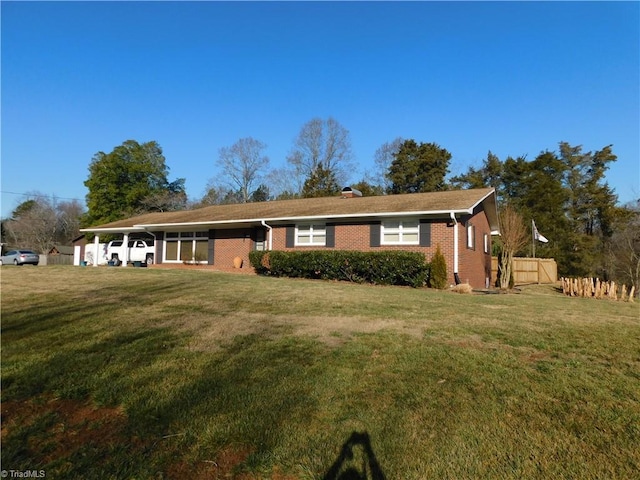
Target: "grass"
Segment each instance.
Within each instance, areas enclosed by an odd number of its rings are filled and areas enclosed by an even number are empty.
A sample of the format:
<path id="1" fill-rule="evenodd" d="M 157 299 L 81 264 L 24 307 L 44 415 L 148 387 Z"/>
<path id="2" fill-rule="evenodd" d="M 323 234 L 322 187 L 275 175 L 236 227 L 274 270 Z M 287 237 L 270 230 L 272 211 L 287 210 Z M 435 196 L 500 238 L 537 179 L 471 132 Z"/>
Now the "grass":
<path id="1" fill-rule="evenodd" d="M 4 267 L 0 270 L 2 291 L 2 469 L 45 470 L 48 478 L 149 478 L 325 479 L 366 478 L 406 479 L 635 478 L 640 472 L 640 313 L 637 304 L 562 297 L 552 286 L 530 286 L 513 295 L 461 295 L 430 290 L 258 277 L 186 270 L 55 267 L 29 268 Z M 355 469 L 368 474 L 348 477 Z"/>

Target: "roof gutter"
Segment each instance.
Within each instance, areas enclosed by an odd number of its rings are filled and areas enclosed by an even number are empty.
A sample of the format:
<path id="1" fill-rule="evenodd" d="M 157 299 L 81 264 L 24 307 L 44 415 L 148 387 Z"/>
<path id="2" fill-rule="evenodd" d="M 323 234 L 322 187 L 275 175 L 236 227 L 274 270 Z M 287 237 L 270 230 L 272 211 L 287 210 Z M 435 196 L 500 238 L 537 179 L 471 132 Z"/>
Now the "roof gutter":
<path id="1" fill-rule="evenodd" d="M 89 233 L 94 232 L 99 232 L 104 234 L 113 233 L 135 233 L 146 232 L 149 227 L 145 225 L 133 225 L 135 226 L 121 227 L 110 227 L 102 228 L 98 227 L 92 228 L 83 228 L 78 230 L 81 232 L 85 232 Z"/>

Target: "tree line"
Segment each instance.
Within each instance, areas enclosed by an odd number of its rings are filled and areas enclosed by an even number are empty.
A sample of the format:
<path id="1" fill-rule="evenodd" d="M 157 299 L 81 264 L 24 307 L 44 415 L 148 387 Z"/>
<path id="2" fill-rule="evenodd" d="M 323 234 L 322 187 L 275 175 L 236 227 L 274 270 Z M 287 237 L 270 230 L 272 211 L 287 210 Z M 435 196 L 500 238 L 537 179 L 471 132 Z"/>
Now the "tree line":
<path id="1" fill-rule="evenodd" d="M 85 182 L 87 211 L 82 213 L 70 240 L 80 226 L 103 224 L 143 213 L 183 210 L 218 204 L 250 202 L 337 195 L 347 183 L 368 196 L 377 195 L 443 191 L 448 189 L 493 187 L 496 191 L 500 211 L 509 211 L 509 222 L 519 224 L 520 241 L 509 243 L 512 255 L 530 255 L 532 244 L 531 220 L 550 242 L 537 245 L 536 255 L 555 258 L 561 275 L 611 277 L 638 286 L 640 271 L 640 203 L 618 206 L 616 194 L 606 181 L 606 171 L 617 158 L 610 145 L 593 152 L 585 152 L 582 147 L 560 142 L 557 151 L 543 151 L 531 161 L 524 156 L 501 159 L 489 151 L 480 167 L 470 167 L 462 174 L 448 178 L 451 153 L 436 143 L 397 138 L 380 146 L 374 154 L 375 170 L 356 182 L 348 183 L 355 168 L 349 131 L 333 118 L 314 118 L 302 126 L 286 159 L 286 166 L 279 169 L 269 169 L 270 159 L 264 154 L 267 144 L 251 137 L 241 138 L 232 145 L 220 148 L 215 162 L 221 174 L 210 180 L 202 197 L 194 200 L 187 199 L 184 178 L 169 181 L 169 169 L 159 144 L 154 141 L 142 143 L 129 139 L 109 153 L 96 152 L 89 165 L 89 175 Z M 45 241 L 28 240 L 26 224 L 34 225 L 43 212 L 55 213 L 57 207 L 35 197 L 20 205 L 3 224 L 3 237 L 40 247 Z M 506 244 L 498 239 L 495 253 L 500 253 Z M 62 238 L 58 230 L 50 240 Z"/>

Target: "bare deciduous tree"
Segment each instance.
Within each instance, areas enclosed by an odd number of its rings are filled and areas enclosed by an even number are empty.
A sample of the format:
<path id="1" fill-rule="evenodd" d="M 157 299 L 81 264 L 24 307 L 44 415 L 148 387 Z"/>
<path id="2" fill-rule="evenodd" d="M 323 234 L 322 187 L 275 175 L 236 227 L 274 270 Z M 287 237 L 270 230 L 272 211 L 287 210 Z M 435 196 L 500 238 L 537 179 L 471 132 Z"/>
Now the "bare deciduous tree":
<path id="1" fill-rule="evenodd" d="M 85 210 L 81 203 L 77 200 L 73 200 L 69 201 L 61 202 L 56 205 L 57 229 L 57 240 L 61 243 L 66 245 L 80 235 L 80 222 Z"/>
<path id="2" fill-rule="evenodd" d="M 282 199 L 295 198 L 299 196 L 302 190 L 304 183 L 304 179 L 298 176 L 293 168 L 280 168 L 271 170 L 265 177 L 265 183 L 269 186 L 270 192 L 276 199 Z"/>
<path id="3" fill-rule="evenodd" d="M 344 183 L 352 171 L 352 163 L 353 157 L 349 132 L 336 120 L 330 117 L 326 121 L 316 117 L 305 124 L 294 141 L 294 148 L 286 159 L 295 169 L 297 175 L 305 180 L 311 177 L 320 167 L 325 171 L 333 173 L 338 181 Z"/>
<path id="4" fill-rule="evenodd" d="M 398 137 L 391 142 L 387 142 L 381 145 L 376 151 L 374 155 L 374 160 L 376 167 L 376 179 L 386 192 L 391 187 L 391 182 L 387 176 L 390 167 L 404 140 L 403 138 Z"/>
<path id="5" fill-rule="evenodd" d="M 630 203 L 622 210 L 615 229 L 607 248 L 609 268 L 609 274 L 612 278 L 621 283 L 635 286 L 636 290 L 640 290 L 640 200 L 634 203 Z"/>
<path id="6" fill-rule="evenodd" d="M 82 205 L 76 200 L 65 202 L 57 203 L 56 200 L 40 194 L 32 194 L 33 198 L 22 203 L 13 211 L 12 218 L 3 223 L 8 243 L 19 248 L 31 248 L 40 253 L 45 253 L 57 244 L 68 245 L 78 235 L 80 219 L 84 212 Z"/>
<path id="7" fill-rule="evenodd" d="M 508 289 L 512 274 L 513 262 L 513 258 L 515 254 L 526 246 L 529 236 L 521 215 L 510 205 L 507 205 L 501 209 L 499 220 L 500 236 L 502 246 L 501 253 L 499 257 L 500 281 L 500 289 Z"/>
<path id="8" fill-rule="evenodd" d="M 224 147 L 219 150 L 219 156 L 218 163 L 222 168 L 223 172 L 230 180 L 230 184 L 238 188 L 241 194 L 242 200 L 245 203 L 250 201 L 251 193 L 260 181 L 262 173 L 268 166 L 269 160 L 267 156 L 262 155 L 262 151 L 266 148 L 265 144 L 251 137 L 240 139 L 230 147 Z"/>
<path id="9" fill-rule="evenodd" d="M 234 190 L 226 185 L 219 185 L 214 179 L 210 179 L 205 188 L 205 192 L 199 200 L 191 202 L 188 208 L 192 209 L 201 208 L 214 205 L 232 204 L 243 203 L 243 199 L 239 190 Z"/>

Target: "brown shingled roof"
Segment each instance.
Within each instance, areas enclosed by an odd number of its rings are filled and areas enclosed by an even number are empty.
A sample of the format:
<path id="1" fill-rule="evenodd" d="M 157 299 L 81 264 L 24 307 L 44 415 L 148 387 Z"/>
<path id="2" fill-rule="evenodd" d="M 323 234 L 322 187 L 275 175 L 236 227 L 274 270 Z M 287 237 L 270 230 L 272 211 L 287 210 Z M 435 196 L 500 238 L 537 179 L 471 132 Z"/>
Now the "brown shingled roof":
<path id="1" fill-rule="evenodd" d="M 270 221 L 280 221 L 319 218 L 352 218 L 399 213 L 420 213 L 429 214 L 471 211 L 475 206 L 484 201 L 488 202 L 488 217 L 492 228 L 497 229 L 497 218 L 494 189 L 489 188 L 480 189 L 460 190 L 437 192 L 350 198 L 330 197 L 273 201 L 242 204 L 216 205 L 192 210 L 161 213 L 150 213 L 82 230 L 92 231 L 157 227 L 166 227 L 177 224 L 210 224 L 252 222 L 261 220 Z"/>

